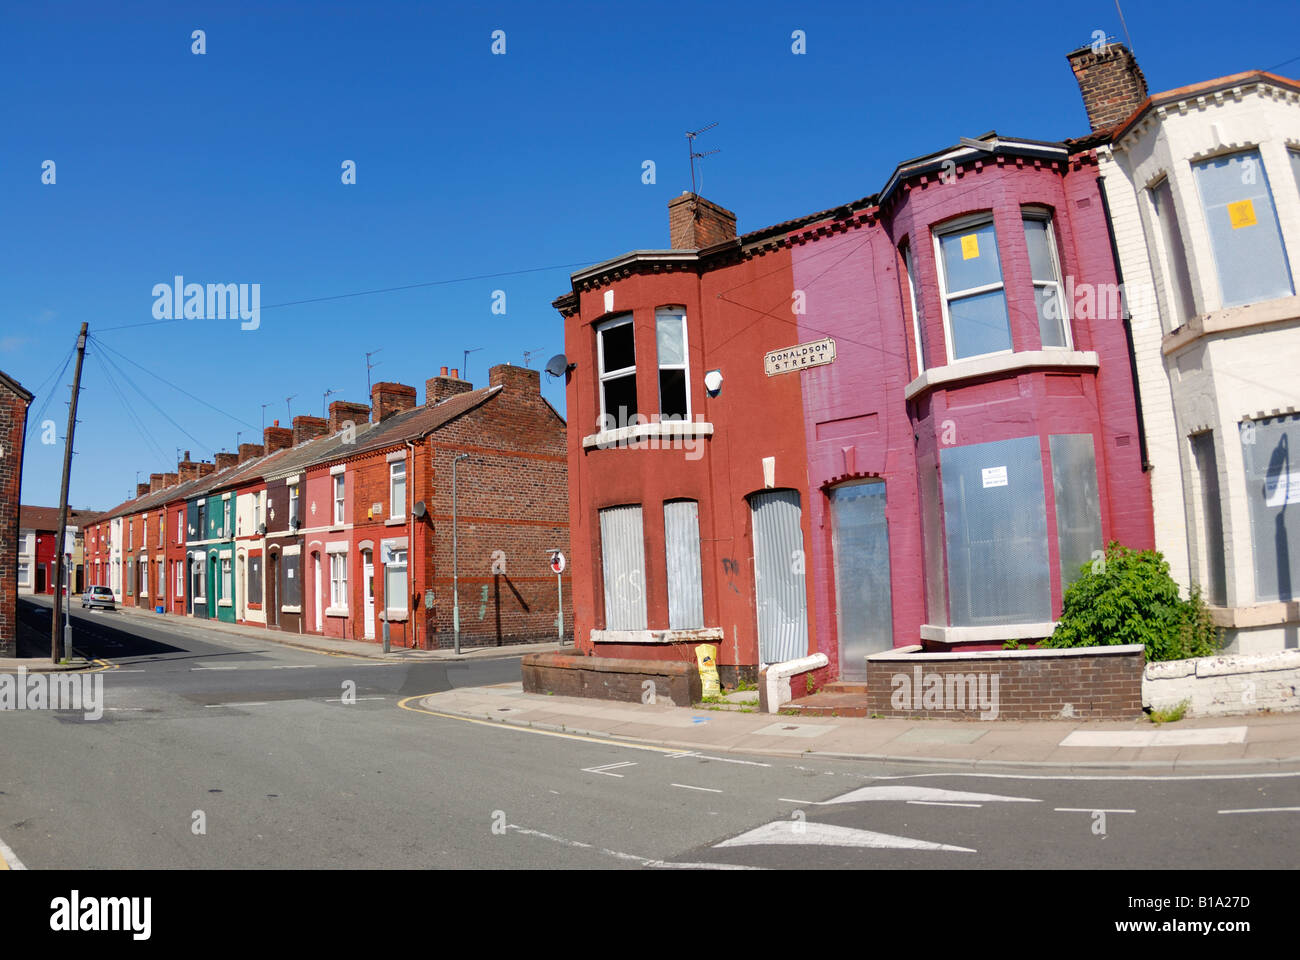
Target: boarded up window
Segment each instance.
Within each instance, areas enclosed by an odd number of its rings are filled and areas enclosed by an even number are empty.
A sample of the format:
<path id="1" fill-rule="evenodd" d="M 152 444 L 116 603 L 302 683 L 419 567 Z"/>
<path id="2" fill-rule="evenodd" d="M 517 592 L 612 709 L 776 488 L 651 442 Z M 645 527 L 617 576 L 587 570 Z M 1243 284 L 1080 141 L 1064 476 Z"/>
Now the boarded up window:
<path id="1" fill-rule="evenodd" d="M 1044 488 L 1039 438 L 1035 436 L 944 449 L 941 453 L 944 518 L 947 551 L 950 625 L 975 626 L 1046 622 L 1052 618 Z"/>
<path id="2" fill-rule="evenodd" d="M 1222 294 L 1223 306 L 1227 307 L 1291 295 L 1293 291 L 1290 272 L 1265 170 L 1257 150 L 1253 150 L 1200 162 L 1193 165 L 1205 212 Z"/>
<path id="3" fill-rule="evenodd" d="M 1300 447 L 1300 416 L 1293 415 L 1256 422 L 1242 431 L 1243 457 L 1252 530 L 1256 595 L 1258 601 L 1294 600 L 1300 592 L 1300 467 L 1294 451 Z"/>
<path id="4" fill-rule="evenodd" d="M 600 510 L 600 518 L 606 630 L 646 630 L 647 624 L 644 569 L 645 563 L 641 505 L 624 505 Z"/>
<path id="5" fill-rule="evenodd" d="M 1062 590 L 1080 577 L 1083 567 L 1091 562 L 1093 551 L 1102 549 L 1102 532 L 1099 502 L 1099 491 L 1092 434 L 1052 435 L 1049 440 L 1056 511 L 1056 518 Z"/>
<path id="6" fill-rule="evenodd" d="M 698 503 L 692 499 L 664 502 L 665 536 L 670 629 L 695 629 L 704 627 L 702 604 L 701 569 Z"/>

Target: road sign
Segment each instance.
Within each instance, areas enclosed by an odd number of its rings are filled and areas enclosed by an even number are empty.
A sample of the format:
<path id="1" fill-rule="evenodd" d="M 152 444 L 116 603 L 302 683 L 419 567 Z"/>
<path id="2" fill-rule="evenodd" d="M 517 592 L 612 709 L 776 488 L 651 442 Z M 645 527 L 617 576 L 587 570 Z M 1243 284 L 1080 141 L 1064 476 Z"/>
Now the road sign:
<path id="1" fill-rule="evenodd" d="M 550 567 L 554 573 L 560 574 L 565 570 L 566 562 L 563 553 L 559 551 L 552 552 Z"/>

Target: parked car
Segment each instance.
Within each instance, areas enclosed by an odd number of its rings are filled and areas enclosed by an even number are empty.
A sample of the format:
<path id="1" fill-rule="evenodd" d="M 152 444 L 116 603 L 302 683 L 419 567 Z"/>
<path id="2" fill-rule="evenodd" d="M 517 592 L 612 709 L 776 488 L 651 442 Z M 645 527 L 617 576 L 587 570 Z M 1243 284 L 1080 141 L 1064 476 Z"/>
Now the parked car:
<path id="1" fill-rule="evenodd" d="M 82 596 L 82 608 L 101 608 L 115 611 L 115 602 L 112 590 L 106 586 L 91 586 Z"/>

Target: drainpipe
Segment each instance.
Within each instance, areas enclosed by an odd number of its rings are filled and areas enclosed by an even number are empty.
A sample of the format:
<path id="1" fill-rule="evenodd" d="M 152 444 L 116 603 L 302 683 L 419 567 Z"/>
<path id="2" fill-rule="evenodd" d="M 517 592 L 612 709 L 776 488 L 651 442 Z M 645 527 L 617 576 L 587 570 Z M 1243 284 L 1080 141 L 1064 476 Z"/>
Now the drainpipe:
<path id="1" fill-rule="evenodd" d="M 408 461 L 406 466 L 407 478 L 407 506 L 406 511 L 408 518 L 408 561 L 407 565 L 408 581 L 407 594 L 408 598 L 408 628 L 411 633 L 412 650 L 416 647 L 415 632 L 417 605 L 412 597 L 414 582 L 415 558 L 414 517 L 413 512 L 415 485 L 414 467 L 415 462 L 413 441 L 408 440 L 404 442 L 408 449 Z"/>
<path id="2" fill-rule="evenodd" d="M 1123 303 L 1124 316 L 1122 320 L 1125 333 L 1135 407 L 1142 468 L 1143 472 L 1149 472 L 1151 465 L 1149 461 L 1143 410 L 1139 384 L 1132 327 L 1132 317 L 1126 294 Z M 1116 241 L 1104 179 L 1099 172 L 1096 180 L 1102 205 L 1116 277 L 1124 290 L 1124 278 Z"/>

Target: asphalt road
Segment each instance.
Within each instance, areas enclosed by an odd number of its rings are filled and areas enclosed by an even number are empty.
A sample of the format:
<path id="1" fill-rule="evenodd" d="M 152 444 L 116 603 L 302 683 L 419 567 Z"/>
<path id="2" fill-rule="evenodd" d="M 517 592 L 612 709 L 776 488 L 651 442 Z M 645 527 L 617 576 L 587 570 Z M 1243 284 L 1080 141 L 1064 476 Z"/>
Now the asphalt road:
<path id="1" fill-rule="evenodd" d="M 951 769 L 665 751 L 440 717 L 418 710 L 417 694 L 519 680 L 516 658 L 443 663 L 394 664 L 326 656 L 163 618 L 153 622 L 75 609 L 75 646 L 114 665 L 102 673 L 106 711 L 98 722 L 75 714 L 29 711 L 0 714 L 0 837 L 29 868 L 671 868 L 677 866 L 883 868 L 1295 867 L 1300 860 L 1300 772 L 1195 776 L 954 773 Z"/>

